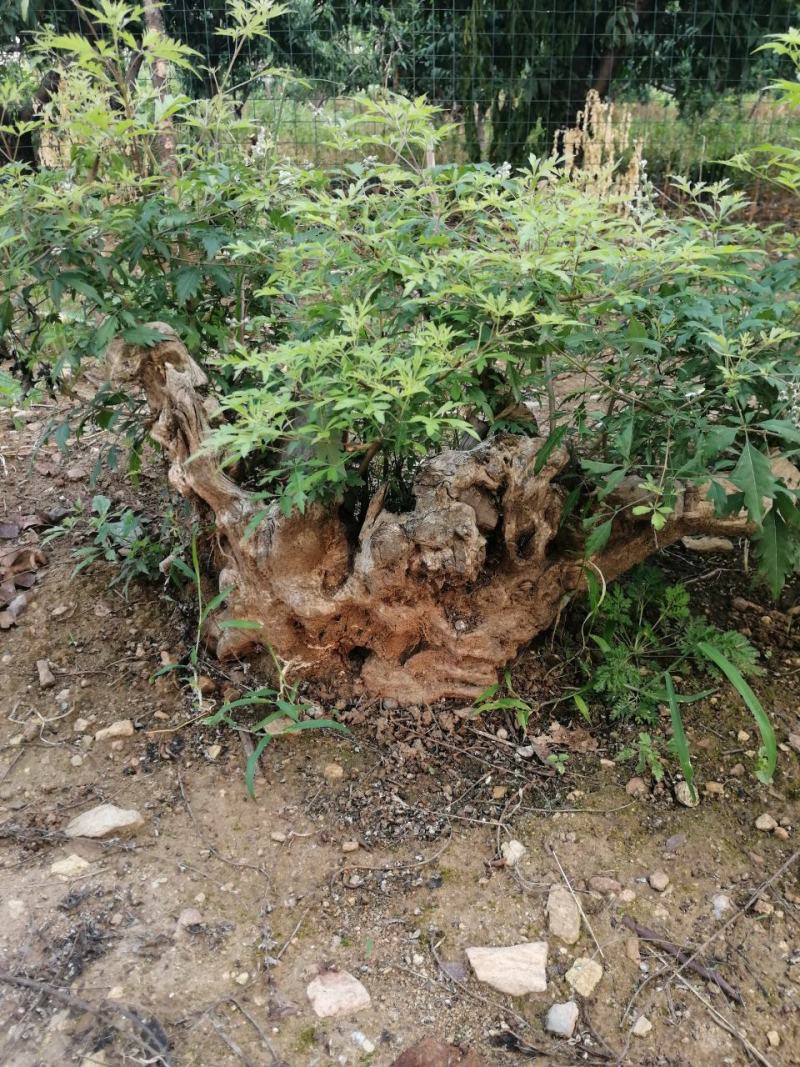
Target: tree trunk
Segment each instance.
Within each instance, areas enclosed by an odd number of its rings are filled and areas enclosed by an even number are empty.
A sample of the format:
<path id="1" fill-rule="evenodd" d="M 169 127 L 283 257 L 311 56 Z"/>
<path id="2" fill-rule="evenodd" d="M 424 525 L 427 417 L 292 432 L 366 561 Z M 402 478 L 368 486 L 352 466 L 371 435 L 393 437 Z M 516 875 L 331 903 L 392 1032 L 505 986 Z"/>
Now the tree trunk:
<path id="1" fill-rule="evenodd" d="M 170 118 L 161 121 L 156 139 L 156 155 L 165 172 L 173 176 L 177 176 L 177 153 L 174 126 Z M 144 0 L 143 6 L 145 28 L 162 36 L 165 34 L 163 14 L 158 0 Z M 158 59 L 153 61 L 152 76 L 153 85 L 162 100 L 164 97 L 169 76 L 169 65 L 166 60 Z"/>
<path id="2" fill-rule="evenodd" d="M 304 514 L 282 515 L 274 505 L 249 537 L 245 530 L 259 508 L 223 471 L 211 451 L 199 451 L 210 431 L 201 393 L 207 379 L 169 325 L 152 323 L 168 340 L 147 349 L 116 340 L 109 351 L 110 370 L 117 383 L 142 385 L 154 418 L 151 432 L 169 457 L 169 481 L 177 491 L 214 515 L 220 567 L 219 586 L 230 591 L 223 611 L 214 623 L 219 658 L 240 656 L 257 645 L 268 644 L 302 676 L 327 679 L 344 694 L 368 693 L 415 704 L 450 697 L 474 699 L 523 646 L 554 623 L 566 597 L 585 583 L 582 533 L 560 526 L 566 493 L 556 480 L 569 461 L 565 450 L 555 448 L 537 472 L 536 460 L 543 438 L 501 435 L 466 451 L 444 451 L 421 464 L 414 485 L 415 508 L 399 514 L 385 509 L 383 491 L 373 497 L 355 542 L 333 506 L 312 505 Z M 747 533 L 744 517 L 716 518 L 703 488 L 687 487 L 679 496 L 673 518 L 656 538 L 647 520 L 626 514 L 615 520 L 611 541 L 590 565 L 609 582 L 662 547 L 688 534 Z M 643 497 L 635 477 L 619 489 L 618 502 Z M 244 619 L 260 624 L 260 629 L 220 628 L 223 620 Z"/>

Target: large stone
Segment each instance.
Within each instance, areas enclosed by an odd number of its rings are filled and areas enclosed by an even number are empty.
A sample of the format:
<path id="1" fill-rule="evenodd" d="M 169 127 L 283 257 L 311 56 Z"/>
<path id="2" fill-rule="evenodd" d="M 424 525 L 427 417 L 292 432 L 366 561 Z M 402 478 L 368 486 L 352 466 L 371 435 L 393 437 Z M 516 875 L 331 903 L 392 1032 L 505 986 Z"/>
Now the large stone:
<path id="1" fill-rule="evenodd" d="M 429 1038 L 419 1042 L 412 1047 L 403 1051 L 399 1057 L 393 1062 L 392 1067 L 485 1067 L 484 1061 L 480 1059 L 474 1051 L 465 1051 L 455 1046 L 446 1044 L 433 1038 Z"/>
<path id="2" fill-rule="evenodd" d="M 579 939 L 581 924 L 580 914 L 575 900 L 570 892 L 561 885 L 554 885 L 551 889 L 548 897 L 547 909 L 550 933 L 558 937 L 567 944 L 574 944 Z"/>
<path id="3" fill-rule="evenodd" d="M 548 948 L 547 942 L 529 942 L 505 947 L 474 947 L 466 949 L 466 954 L 477 978 L 501 992 L 513 996 L 544 992 L 547 985 L 546 967 Z"/>
<path id="4" fill-rule="evenodd" d="M 579 1015 L 579 1009 L 575 1000 L 562 1003 L 556 1003 L 551 1006 L 545 1018 L 545 1029 L 549 1032 L 561 1037 L 572 1038 Z"/>
<path id="5" fill-rule="evenodd" d="M 307 987 L 307 996 L 317 1016 L 323 1018 L 354 1013 L 369 1006 L 371 1001 L 369 993 L 359 980 L 346 971 L 326 971 L 317 976 Z"/>
<path id="6" fill-rule="evenodd" d="M 589 958 L 577 958 L 565 976 L 567 983 L 580 995 L 584 997 L 591 996 L 603 975 L 603 968 L 599 963 Z"/>
<path id="7" fill-rule="evenodd" d="M 67 825 L 64 832 L 68 838 L 82 837 L 95 838 L 132 833 L 144 826 L 144 820 L 140 813 L 133 809 L 123 809 L 111 804 L 101 804 L 73 818 Z"/>

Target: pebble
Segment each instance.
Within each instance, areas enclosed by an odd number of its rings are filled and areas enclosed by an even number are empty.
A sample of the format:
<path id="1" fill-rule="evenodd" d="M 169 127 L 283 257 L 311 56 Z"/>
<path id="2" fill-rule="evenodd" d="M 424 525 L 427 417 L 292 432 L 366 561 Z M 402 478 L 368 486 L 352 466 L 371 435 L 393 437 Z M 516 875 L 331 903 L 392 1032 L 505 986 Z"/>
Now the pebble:
<path id="1" fill-rule="evenodd" d="M 284 843 L 287 839 L 287 835 L 280 831 L 272 831 L 270 834 L 270 838 L 273 842 L 278 843 Z"/>
<path id="2" fill-rule="evenodd" d="M 629 888 L 624 888 L 619 895 L 619 898 L 622 903 L 632 903 L 636 899 L 636 895 L 635 891 Z"/>
<path id="3" fill-rule="evenodd" d="M 743 744 L 750 741 L 750 735 L 747 731 L 741 730 L 737 732 L 737 741 Z"/>
<path id="4" fill-rule="evenodd" d="M 351 840 L 343 842 L 342 847 L 342 851 L 346 853 L 351 853 L 356 851 L 359 849 L 359 845 L 358 841 Z"/>
<path id="5" fill-rule="evenodd" d="M 628 795 L 632 797 L 639 797 L 644 795 L 647 791 L 647 787 L 645 781 L 640 777 L 632 777 L 627 783 L 625 788 Z"/>
<path id="6" fill-rule="evenodd" d="M 587 997 L 591 996 L 603 975 L 603 967 L 595 961 L 589 958 L 580 957 L 575 960 L 572 966 L 567 972 L 565 976 L 566 981 L 580 996 Z"/>
<path id="7" fill-rule="evenodd" d="M 503 741 L 508 739 L 508 733 L 505 728 L 501 727 L 496 731 L 496 735 L 498 739 L 503 740 Z"/>
<path id="8" fill-rule="evenodd" d="M 315 1014 L 321 1018 L 353 1013 L 369 1006 L 371 1002 L 369 993 L 360 981 L 347 971 L 326 971 L 317 976 L 308 986 L 306 992 Z"/>
<path id="9" fill-rule="evenodd" d="M 744 765 L 740 763 L 736 763 L 731 769 L 731 773 L 733 776 L 740 777 L 744 776 L 746 772 L 746 769 Z"/>
<path id="10" fill-rule="evenodd" d="M 640 1015 L 637 1019 L 632 1028 L 633 1035 L 639 1037 L 645 1037 L 650 1033 L 653 1028 L 652 1024 L 646 1016 Z"/>
<path id="11" fill-rule="evenodd" d="M 707 781 L 704 786 L 704 790 L 706 794 L 714 796 L 720 796 L 724 795 L 724 786 L 720 783 L 713 781 Z"/>
<path id="12" fill-rule="evenodd" d="M 130 719 L 116 721 L 107 727 L 101 729 L 95 733 L 95 741 L 101 741 L 133 736 L 134 732 L 134 726 Z"/>
<path id="13" fill-rule="evenodd" d="M 70 688 L 64 688 L 55 696 L 55 702 L 65 709 L 70 703 Z"/>
<path id="14" fill-rule="evenodd" d="M 676 801 L 683 806 L 691 808 L 697 807 L 700 801 L 699 795 L 693 795 L 688 783 L 684 781 L 679 781 L 675 787 L 674 793 Z"/>
<path id="15" fill-rule="evenodd" d="M 688 835 L 681 833 L 670 836 L 665 842 L 665 850 L 672 853 L 676 852 L 686 844 Z"/>
<path id="16" fill-rule="evenodd" d="M 580 913 L 573 897 L 562 885 L 553 885 L 549 893 L 547 903 L 547 910 L 550 933 L 568 944 L 574 944 L 579 939 L 581 923 Z"/>
<path id="17" fill-rule="evenodd" d="M 658 892 L 664 892 L 669 884 L 670 880 L 668 875 L 662 870 L 657 870 L 649 875 L 648 881 L 652 889 L 656 890 Z"/>
<path id="18" fill-rule="evenodd" d="M 45 689 L 54 687 L 56 680 L 53 674 L 48 659 L 39 659 L 36 662 L 40 688 Z"/>
<path id="19" fill-rule="evenodd" d="M 342 766 L 336 763 L 327 763 L 323 769 L 323 775 L 325 779 L 332 782 L 341 780 L 344 776 L 344 770 Z"/>
<path id="20" fill-rule="evenodd" d="M 625 939 L 625 953 L 627 958 L 632 962 L 638 964 L 641 962 L 640 946 L 638 936 L 632 936 Z"/>
<path id="21" fill-rule="evenodd" d="M 101 804 L 73 818 L 65 828 L 64 833 L 68 838 L 83 837 L 97 838 L 118 834 L 134 832 L 144 826 L 144 820 L 141 814 L 133 809 L 122 809 L 112 804 Z"/>
<path id="22" fill-rule="evenodd" d="M 790 835 L 789 831 L 785 828 L 781 826 L 777 826 L 773 832 L 773 836 L 781 840 L 785 841 L 789 839 Z"/>
<path id="23" fill-rule="evenodd" d="M 234 980 L 238 985 L 242 986 L 246 985 L 250 977 L 248 971 L 242 971 L 234 976 Z"/>
<path id="24" fill-rule="evenodd" d="M 503 993 L 513 996 L 544 992 L 547 986 L 546 968 L 548 949 L 547 942 L 529 942 L 505 947 L 472 947 L 465 950 L 468 960 L 478 980 Z"/>
<path id="25" fill-rule="evenodd" d="M 512 839 L 511 841 L 505 842 L 501 845 L 501 854 L 507 866 L 512 867 L 516 866 L 524 856 L 527 851 L 526 847 L 520 842 Z"/>
<path id="26" fill-rule="evenodd" d="M 176 924 L 177 928 L 180 930 L 202 925 L 203 921 L 202 916 L 199 910 L 195 908 L 184 908 L 179 915 Z"/>
<path id="27" fill-rule="evenodd" d="M 88 730 L 90 724 L 89 720 L 82 718 L 77 718 L 73 724 L 73 731 L 77 733 L 82 733 Z"/>
<path id="28" fill-rule="evenodd" d="M 720 893 L 713 895 L 711 903 L 714 917 L 718 920 L 722 919 L 724 915 L 732 906 L 731 898 L 726 894 Z"/>
<path id="29" fill-rule="evenodd" d="M 777 821 L 770 813 L 764 813 L 755 820 L 755 828 L 762 832 L 772 832 L 777 828 L 778 824 Z"/>
<path id="30" fill-rule="evenodd" d="M 569 1039 L 573 1036 L 579 1015 L 579 1009 L 575 1000 L 562 1003 L 556 1003 L 551 1006 L 545 1018 L 545 1029 L 549 1032 Z"/>
<path id="31" fill-rule="evenodd" d="M 776 1048 L 780 1046 L 781 1040 L 780 1035 L 777 1031 L 773 1029 L 768 1031 L 766 1036 L 769 1044 L 771 1047 Z"/>
<path id="32" fill-rule="evenodd" d="M 74 754 L 76 755 L 71 756 L 70 761 L 71 766 L 76 767 L 76 768 L 82 766 L 84 760 L 82 756 L 78 754 Z"/>
<path id="33" fill-rule="evenodd" d="M 207 758 L 211 761 L 215 761 L 220 755 L 223 747 L 219 744 L 213 744 L 206 750 L 206 754 Z"/>
<path id="34" fill-rule="evenodd" d="M 351 1034 L 351 1038 L 356 1045 L 363 1050 L 365 1054 L 370 1055 L 375 1052 L 376 1045 L 368 1039 L 364 1033 L 360 1031 L 355 1031 Z"/>
<path id="35" fill-rule="evenodd" d="M 589 881 L 589 888 L 604 895 L 619 894 L 622 890 L 622 884 L 613 878 L 602 876 L 594 876 Z"/>
<path id="36" fill-rule="evenodd" d="M 89 862 L 76 854 L 72 854 L 65 858 L 54 862 L 50 865 L 50 873 L 65 878 L 75 877 L 85 872 L 90 866 Z"/>

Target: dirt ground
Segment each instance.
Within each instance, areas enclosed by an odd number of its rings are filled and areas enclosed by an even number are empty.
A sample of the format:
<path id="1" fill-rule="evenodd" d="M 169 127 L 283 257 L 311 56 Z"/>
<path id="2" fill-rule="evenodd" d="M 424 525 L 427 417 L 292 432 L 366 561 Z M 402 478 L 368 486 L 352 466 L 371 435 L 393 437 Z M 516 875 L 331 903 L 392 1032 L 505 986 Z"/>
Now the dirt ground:
<path id="1" fill-rule="evenodd" d="M 196 712 L 173 674 L 151 680 L 165 653 L 180 657 L 192 635 L 185 610 L 152 586 L 109 587 L 113 571 L 99 564 L 75 578 L 68 541 L 49 545 L 25 612 L 0 640 L 0 1064 L 22 1067 L 164 1063 L 180 1067 L 360 1064 L 388 1067 L 404 1049 L 428 1034 L 475 1050 L 485 1064 L 774 1065 L 800 1064 L 800 867 L 792 861 L 797 844 L 798 755 L 787 739 L 800 731 L 800 641 L 781 612 L 736 616 L 733 595 L 759 600 L 742 576 L 740 557 L 672 557 L 670 565 L 691 569 L 697 609 L 748 627 L 770 662 L 758 688 L 782 742 L 776 785 L 764 787 L 752 775 L 753 724 L 729 690 L 694 710 L 688 726 L 700 782 L 720 783 L 694 810 L 675 803 L 671 778 L 635 797 L 625 790 L 633 768 L 611 762 L 635 730 L 598 723 L 587 735 L 563 717 L 570 757 L 562 776 L 535 757 L 502 714 L 472 721 L 450 706 L 396 710 L 374 704 L 337 709 L 350 735 L 310 732 L 274 742 L 262 760 L 255 802 L 245 792 L 241 738 L 191 721 Z M 47 413 L 35 407 L 18 423 L 3 415 L 0 442 L 0 520 L 86 500 L 98 442 L 88 438 L 79 453 L 62 457 L 54 445 L 33 453 Z M 548 990 L 512 999 L 477 981 L 465 961 L 467 947 L 548 940 Z M 546 1034 L 546 1009 L 573 996 L 564 974 L 580 955 L 596 959 L 605 970 L 569 1042 Z M 366 986 L 372 1003 L 356 1014 L 318 1020 L 305 993 L 311 979 L 329 968 L 349 971 Z M 127 838 L 67 840 L 62 831 L 72 817 L 105 801 L 141 812 L 145 827 Z M 545 905 L 550 887 L 569 881 L 585 913 L 578 943 L 566 945 L 549 931 Z M 535 702 L 555 683 L 541 665 L 558 653 L 546 648 L 526 654 L 515 669 L 519 691 Z M 625 916 L 694 954 L 708 973 L 700 975 L 623 926 Z M 210 711 L 227 684 L 245 692 L 257 672 L 244 665 L 224 674 L 211 663 Z M 528 849 L 516 869 L 499 864 L 500 845 L 514 838 Z M 132 737 L 94 741 L 95 731 L 130 717 Z M 71 877 L 51 873 L 52 864 L 75 854 L 90 864 Z M 151 500 L 161 473 L 151 457 L 138 492 Z M 755 820 L 766 812 L 783 825 L 781 834 L 759 832 Z M 56 684 L 41 688 L 35 663 L 47 658 Z M 714 971 L 742 995 L 739 1005 L 708 978 Z M 133 489 L 122 477 L 105 488 L 132 500 Z M 646 1037 L 631 1032 L 641 1014 L 653 1024 Z M 647 880 L 657 870 L 670 881 L 660 892 Z M 29 527 L 18 543 L 34 544 L 44 531 Z M 600 876 L 620 883 L 612 892 L 589 881 Z M 533 732 L 549 729 L 546 707 Z"/>

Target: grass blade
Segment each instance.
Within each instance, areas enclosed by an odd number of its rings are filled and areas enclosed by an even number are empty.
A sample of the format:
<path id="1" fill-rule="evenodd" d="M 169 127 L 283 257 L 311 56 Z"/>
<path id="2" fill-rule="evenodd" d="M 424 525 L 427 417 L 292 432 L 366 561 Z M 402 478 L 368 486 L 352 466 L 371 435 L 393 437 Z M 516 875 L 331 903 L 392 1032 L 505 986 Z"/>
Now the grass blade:
<path id="1" fill-rule="evenodd" d="M 690 757 L 688 743 L 678 702 L 670 673 L 666 671 L 664 675 L 665 688 L 670 712 L 672 727 L 672 737 L 671 746 L 679 762 L 685 780 L 690 790 L 692 800 L 697 801 L 697 793 L 694 783 L 694 773 Z"/>

